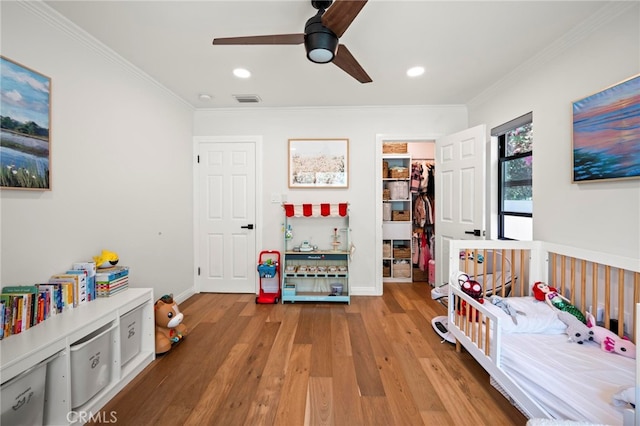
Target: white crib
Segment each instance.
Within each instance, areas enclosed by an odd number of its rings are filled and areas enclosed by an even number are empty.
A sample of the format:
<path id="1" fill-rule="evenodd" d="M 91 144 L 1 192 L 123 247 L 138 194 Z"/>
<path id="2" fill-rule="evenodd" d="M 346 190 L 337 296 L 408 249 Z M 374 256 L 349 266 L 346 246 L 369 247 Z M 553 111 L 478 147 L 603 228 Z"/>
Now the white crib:
<path id="1" fill-rule="evenodd" d="M 618 425 L 640 425 L 640 418 L 630 404 L 615 408 L 612 403 L 612 393 L 628 385 L 635 397 L 639 401 L 640 365 L 637 360 L 602 351 L 597 344 L 589 342 L 583 345 L 568 342 L 567 335 L 557 328 L 531 329 L 527 334 L 506 326 L 513 325 L 496 313 L 490 303 L 481 304 L 466 295 L 456 285 L 449 285 L 448 306 L 448 324 L 459 351 L 463 346 L 490 375 L 492 384 L 530 419 L 559 419 Z M 602 318 L 602 327 L 611 328 L 617 324 L 618 336 L 626 335 L 636 343 L 640 324 L 640 260 L 545 242 L 452 240 L 450 244 L 450 271 L 460 270 L 476 278 L 488 288 L 497 289 L 498 296 L 515 298 L 506 301 L 532 303 L 531 288 L 534 282 L 541 281 L 553 286 L 583 312 L 589 311 Z M 490 274 L 486 271 L 504 270 L 507 263 L 512 274 Z M 546 374 L 551 365 L 553 369 L 553 375 Z M 502 268 L 496 265 L 498 261 L 504 262 Z M 500 253 L 490 257 L 486 253 Z M 490 259 L 480 263 L 476 259 Z"/>

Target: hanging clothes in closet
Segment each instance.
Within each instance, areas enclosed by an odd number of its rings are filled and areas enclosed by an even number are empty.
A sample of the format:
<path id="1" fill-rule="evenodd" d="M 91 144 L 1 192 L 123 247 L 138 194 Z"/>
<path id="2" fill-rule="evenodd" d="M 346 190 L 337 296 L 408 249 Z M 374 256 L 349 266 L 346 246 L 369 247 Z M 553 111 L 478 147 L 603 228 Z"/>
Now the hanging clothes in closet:
<path id="1" fill-rule="evenodd" d="M 410 189 L 412 193 L 413 205 L 413 234 L 412 238 L 413 252 L 413 266 L 418 268 L 422 271 L 427 271 L 429 261 L 432 257 L 432 253 L 430 245 L 433 235 L 434 214 L 432 201 L 427 194 L 434 193 L 433 165 L 427 160 L 417 160 L 412 163 Z M 425 168 L 430 172 L 430 176 L 424 177 Z"/>
<path id="2" fill-rule="evenodd" d="M 413 211 L 414 231 L 412 234 L 412 262 L 414 267 L 418 267 L 422 256 L 423 250 L 422 226 L 426 218 L 426 214 L 423 203 L 420 202 L 420 191 L 424 181 L 423 172 L 423 166 L 421 162 L 417 161 L 412 163 L 410 179 L 410 191 L 413 195 Z"/>
<path id="3" fill-rule="evenodd" d="M 413 193 L 418 193 L 421 187 L 423 179 L 423 165 L 419 162 L 413 162 L 411 171 L 410 190 Z"/>
<path id="4" fill-rule="evenodd" d="M 424 254 L 425 256 L 425 269 L 428 269 L 429 260 L 434 259 L 435 247 L 435 218 L 434 214 L 435 210 L 435 182 L 434 173 L 435 165 L 430 163 L 427 167 L 427 173 L 426 186 L 424 192 L 424 197 L 426 205 L 427 215 L 427 224 L 425 224 L 425 236 L 426 240 L 425 242 L 426 246 Z"/>

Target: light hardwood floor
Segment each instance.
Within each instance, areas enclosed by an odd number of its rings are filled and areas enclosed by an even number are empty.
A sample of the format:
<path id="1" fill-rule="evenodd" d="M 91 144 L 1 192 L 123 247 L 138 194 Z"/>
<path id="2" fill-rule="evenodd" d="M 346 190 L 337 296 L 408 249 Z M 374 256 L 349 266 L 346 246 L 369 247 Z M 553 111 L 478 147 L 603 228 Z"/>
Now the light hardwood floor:
<path id="1" fill-rule="evenodd" d="M 386 425 L 524 425 L 527 419 L 489 384 L 489 377 L 467 353 L 456 353 L 454 345 L 443 343 L 431 327 L 430 318 L 445 313 L 445 308 L 430 299 L 430 287 L 425 283 L 385 284 L 383 297 L 352 297 L 351 304 L 296 304 L 256 305 L 254 295 L 198 294 L 179 305 L 191 333 L 167 354 L 160 356 L 102 410 L 107 413 L 113 412 L 119 424 L 128 425 Z"/>

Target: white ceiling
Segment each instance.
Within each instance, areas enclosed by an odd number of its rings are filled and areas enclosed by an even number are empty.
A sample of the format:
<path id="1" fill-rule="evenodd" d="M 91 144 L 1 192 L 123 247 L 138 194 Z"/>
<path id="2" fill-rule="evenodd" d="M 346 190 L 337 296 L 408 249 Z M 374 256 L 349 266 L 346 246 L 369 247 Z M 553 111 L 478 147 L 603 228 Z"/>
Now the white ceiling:
<path id="1" fill-rule="evenodd" d="M 610 1 L 454 1 L 424 1 L 370 0 L 340 39 L 373 79 L 373 83 L 361 84 L 333 64 L 313 64 L 306 59 L 304 45 L 252 46 L 212 46 L 212 38 L 304 32 L 304 24 L 316 11 L 309 0 L 159 1 L 45 1 L 53 8 L 196 108 L 247 108 L 257 104 L 239 104 L 231 95 L 255 94 L 261 98 L 260 107 L 465 104 L 537 55 L 576 26 L 602 9 Z M 406 77 L 406 70 L 413 65 L 425 66 L 426 74 L 412 79 Z M 232 69 L 243 66 L 252 72 L 252 78 L 245 80 L 233 77 Z M 212 100 L 204 102 L 198 98 L 201 93 L 212 95 Z"/>

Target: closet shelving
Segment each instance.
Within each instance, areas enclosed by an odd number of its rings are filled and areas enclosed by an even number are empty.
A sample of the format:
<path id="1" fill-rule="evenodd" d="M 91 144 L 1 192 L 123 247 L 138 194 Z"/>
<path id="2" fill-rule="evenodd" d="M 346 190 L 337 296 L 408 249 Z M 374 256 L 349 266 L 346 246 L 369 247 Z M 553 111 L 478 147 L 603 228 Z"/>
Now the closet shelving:
<path id="1" fill-rule="evenodd" d="M 383 163 L 383 175 L 382 179 L 383 197 L 383 278 L 386 282 L 412 282 L 412 202 L 410 192 L 411 155 L 406 152 L 406 144 L 397 144 L 404 147 L 404 152 L 383 153 L 382 157 Z"/>
<path id="2" fill-rule="evenodd" d="M 282 302 L 350 302 L 349 268 L 350 252 L 348 203 L 333 204 L 325 203 L 323 204 L 284 204 L 285 215 L 284 228 L 284 253 L 282 263 Z"/>

